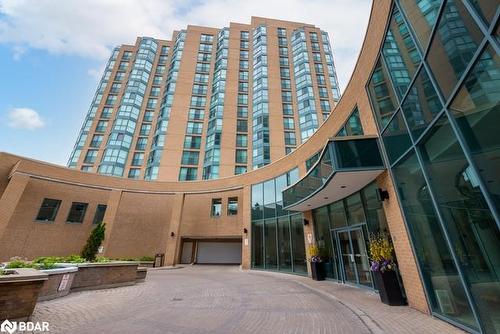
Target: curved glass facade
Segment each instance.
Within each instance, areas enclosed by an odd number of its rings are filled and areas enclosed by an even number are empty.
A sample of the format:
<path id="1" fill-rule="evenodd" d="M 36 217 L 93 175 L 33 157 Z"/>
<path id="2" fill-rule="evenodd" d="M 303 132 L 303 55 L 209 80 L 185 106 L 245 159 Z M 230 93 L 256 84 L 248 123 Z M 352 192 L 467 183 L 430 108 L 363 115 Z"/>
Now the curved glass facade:
<path id="1" fill-rule="evenodd" d="M 283 209 L 283 201 L 282 190 L 297 181 L 299 176 L 298 167 L 286 173 L 262 183 L 252 185 L 252 205 L 251 209 L 252 229 L 252 255 L 251 267 L 257 269 L 276 270 L 301 274 L 307 274 L 307 270 L 302 213 L 297 213 Z"/>
<path id="2" fill-rule="evenodd" d="M 152 38 L 143 38 L 140 43 L 138 52 L 119 108 L 104 151 L 98 171 L 101 174 L 117 176 L 123 176 L 124 170 L 131 146 L 133 137 L 136 130 L 139 115 L 146 91 L 147 86 L 154 61 L 156 56 L 157 44 Z"/>
<path id="3" fill-rule="evenodd" d="M 414 252 L 433 314 L 472 331 L 495 333 L 500 330 L 500 194 L 498 174 L 500 169 L 500 138 L 497 127 L 500 122 L 500 69 L 499 46 L 492 15 L 484 15 L 485 7 L 493 11 L 499 6 L 493 1 L 418 1 L 400 0 L 395 3 L 379 59 L 367 87 L 383 141 L 386 155 L 410 235 Z"/>
<path id="4" fill-rule="evenodd" d="M 302 143 L 306 140 L 315 132 L 319 125 L 317 116 L 311 71 L 306 41 L 306 35 L 304 29 L 298 29 L 294 31 L 291 39 L 293 60 L 294 74 L 295 83 L 297 95 L 297 101 L 300 133 Z"/>
<path id="5" fill-rule="evenodd" d="M 223 123 L 224 101 L 227 70 L 227 64 L 229 37 L 229 28 L 224 28 L 219 32 L 217 40 L 217 46 L 214 75 L 213 80 L 207 131 L 206 138 L 205 152 L 203 172 L 203 179 L 213 179 L 218 178 L 219 174 L 220 158 L 220 149 Z"/>
<path id="6" fill-rule="evenodd" d="M 158 176 L 159 168 L 169 121 L 176 87 L 177 78 L 179 71 L 186 35 L 186 31 L 182 30 L 177 34 L 168 71 L 165 89 L 161 104 L 160 111 L 158 115 L 155 132 L 145 171 L 145 180 L 155 180 Z"/>
<path id="7" fill-rule="evenodd" d="M 262 25 L 253 30 L 253 88 L 252 111 L 252 139 L 253 145 L 252 160 L 253 168 L 259 168 L 271 162 L 270 152 L 269 131 L 269 112 L 268 79 L 267 38 L 267 27 Z"/>

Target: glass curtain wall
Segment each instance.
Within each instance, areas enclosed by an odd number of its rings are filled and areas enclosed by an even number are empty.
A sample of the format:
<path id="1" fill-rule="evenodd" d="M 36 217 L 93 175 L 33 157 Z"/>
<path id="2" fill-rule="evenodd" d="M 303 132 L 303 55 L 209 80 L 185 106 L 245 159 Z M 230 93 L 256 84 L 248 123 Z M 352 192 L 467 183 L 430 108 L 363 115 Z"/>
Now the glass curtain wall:
<path id="1" fill-rule="evenodd" d="M 400 0 L 395 3 L 385 42 L 376 67 L 367 87 L 384 144 L 392 175 L 410 235 L 417 262 L 433 314 L 471 331 L 494 333 L 500 332 L 500 179 L 500 138 L 497 127 L 500 122 L 500 48 L 497 34 L 498 16 L 499 5 L 497 1 L 439 0 L 414 1 Z M 384 96 L 390 97 L 391 103 L 386 103 Z"/>
<path id="2" fill-rule="evenodd" d="M 353 235 L 350 237 L 356 241 L 364 240 L 364 244 L 352 244 L 357 249 L 352 249 L 355 253 L 367 255 L 367 239 L 370 233 L 384 232 L 388 232 L 387 224 L 382 204 L 377 197 L 377 185 L 372 183 L 360 191 L 344 199 L 313 210 L 313 215 L 316 240 L 321 254 L 326 260 L 325 266 L 326 270 L 326 277 L 341 281 L 349 278 L 342 275 L 342 271 L 348 268 L 340 264 L 342 251 L 342 240 L 347 241 L 343 244 L 350 247 L 348 232 L 343 234 L 337 234 L 337 231 L 352 230 Z M 362 270 L 365 266 L 359 265 L 357 269 L 360 280 L 358 284 L 365 285 L 371 287 L 371 278 L 369 273 Z M 362 258 L 366 262 L 368 258 Z M 352 267 L 352 273 L 356 272 Z"/>
<path id="3" fill-rule="evenodd" d="M 307 274 L 307 270 L 303 226 L 303 217 L 301 213 L 295 213 L 283 209 L 282 190 L 298 180 L 298 169 L 296 168 L 276 178 L 252 186 L 252 268 L 270 270 L 276 270 L 301 274 Z"/>

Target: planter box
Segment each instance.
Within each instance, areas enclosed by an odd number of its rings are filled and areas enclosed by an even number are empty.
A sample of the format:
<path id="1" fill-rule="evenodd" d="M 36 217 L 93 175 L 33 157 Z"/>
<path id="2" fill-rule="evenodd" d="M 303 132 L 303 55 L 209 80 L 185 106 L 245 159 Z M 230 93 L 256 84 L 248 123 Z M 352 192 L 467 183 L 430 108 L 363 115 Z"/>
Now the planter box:
<path id="1" fill-rule="evenodd" d="M 48 280 L 44 282 L 38 297 L 38 301 L 44 301 L 53 299 L 65 296 L 69 293 L 76 273 L 78 272 L 78 268 L 74 266 L 72 267 L 65 267 L 52 269 L 40 270 L 48 275 Z"/>
<path id="2" fill-rule="evenodd" d="M 136 275 L 136 282 L 144 282 L 147 274 L 147 268 L 145 267 L 138 267 L 137 270 Z"/>
<path id="3" fill-rule="evenodd" d="M 378 271 L 373 273 L 376 285 L 378 289 L 381 301 L 385 304 L 389 305 L 394 306 L 406 305 L 406 301 L 402 293 L 397 276 L 397 273 L 394 271 L 386 271 L 383 273 Z"/>
<path id="4" fill-rule="evenodd" d="M 325 267 L 323 262 L 312 262 L 310 263 L 311 267 L 311 275 L 313 280 L 320 281 L 325 280 L 326 273 L 325 272 Z"/>
<path id="5" fill-rule="evenodd" d="M 18 321 L 27 321 L 31 315 L 35 307 L 39 293 L 44 283 L 48 278 L 47 274 L 31 268 L 7 269 L 6 271 L 14 274 L 0 275 L 0 323 L 6 319 Z"/>
<path id="6" fill-rule="evenodd" d="M 60 266 L 74 266 L 78 267 L 78 271 L 75 276 L 71 287 L 71 291 L 77 291 L 110 288 L 131 285 L 135 284 L 138 264 L 137 262 L 111 262 L 107 263 L 97 263 L 57 264 Z"/>

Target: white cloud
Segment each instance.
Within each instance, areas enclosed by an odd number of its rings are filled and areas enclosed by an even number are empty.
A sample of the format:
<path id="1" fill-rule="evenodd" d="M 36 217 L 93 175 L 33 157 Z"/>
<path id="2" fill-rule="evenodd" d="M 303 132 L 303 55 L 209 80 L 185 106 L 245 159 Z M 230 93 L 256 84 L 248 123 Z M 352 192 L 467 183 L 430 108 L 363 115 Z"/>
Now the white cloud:
<path id="1" fill-rule="evenodd" d="M 251 0 L 149 0 L 145 1 L 127 0 L 67 0 L 63 1 L 49 0 L 0 0 L 0 43 L 10 43 L 19 49 L 28 48 L 42 49 L 53 53 L 78 55 L 102 60 L 108 58 L 111 48 L 120 44 L 134 44 L 136 36 L 148 36 L 170 40 L 173 31 L 185 28 L 187 24 L 212 26 L 220 28 L 228 25 L 230 21 L 235 22 L 249 23 L 251 16 L 259 16 L 311 23 L 328 32 L 332 41 L 341 87 L 345 86 L 355 63 L 364 34 L 370 7 L 371 0 Z"/>
<path id="2" fill-rule="evenodd" d="M 9 111 L 8 117 L 8 126 L 12 128 L 33 130 L 35 129 L 44 127 L 45 123 L 38 113 L 34 110 L 29 108 L 14 108 Z"/>

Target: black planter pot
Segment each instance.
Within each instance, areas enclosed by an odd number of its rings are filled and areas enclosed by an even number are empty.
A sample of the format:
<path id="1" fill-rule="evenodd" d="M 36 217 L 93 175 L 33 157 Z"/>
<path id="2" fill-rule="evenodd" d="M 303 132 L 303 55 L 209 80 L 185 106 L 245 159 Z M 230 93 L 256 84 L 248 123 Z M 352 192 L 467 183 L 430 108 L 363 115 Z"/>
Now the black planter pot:
<path id="1" fill-rule="evenodd" d="M 383 303 L 388 305 L 395 306 L 406 305 L 406 301 L 402 293 L 397 276 L 396 271 L 386 271 L 383 273 L 379 271 L 374 272 L 374 276 L 375 282 L 379 292 L 380 298 Z"/>
<path id="2" fill-rule="evenodd" d="M 318 281 L 326 280 L 325 279 L 325 270 L 324 263 L 322 262 L 311 262 L 311 269 L 312 279 Z"/>

